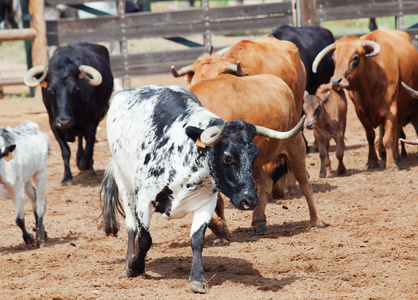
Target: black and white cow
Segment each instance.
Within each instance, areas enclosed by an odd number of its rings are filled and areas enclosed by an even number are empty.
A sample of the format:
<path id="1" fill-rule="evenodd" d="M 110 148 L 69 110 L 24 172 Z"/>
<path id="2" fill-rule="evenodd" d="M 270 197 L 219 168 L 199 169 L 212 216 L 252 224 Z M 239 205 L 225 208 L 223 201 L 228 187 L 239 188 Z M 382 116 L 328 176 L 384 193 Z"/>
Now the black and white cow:
<path id="1" fill-rule="evenodd" d="M 218 190 L 229 197 L 234 205 L 240 209 L 253 209 L 258 203 L 252 172 L 252 166 L 258 154 L 253 138 L 258 135 L 281 139 L 293 138 L 300 131 L 303 120 L 291 131 L 282 133 L 237 120 L 227 123 L 203 107 L 194 94 L 175 86 L 168 87 L 146 86 L 139 89 L 124 90 L 113 98 L 107 118 L 107 133 L 112 157 L 103 181 L 103 217 L 105 233 L 116 235 L 118 230 L 115 213 L 115 207 L 120 205 L 118 194 L 121 197 L 126 216 L 126 224 L 128 235 L 128 246 L 124 275 L 128 277 L 136 276 L 144 272 L 146 255 L 151 246 L 150 223 L 152 213 L 158 212 L 169 218 L 182 218 L 188 213 L 194 214 L 191 230 L 191 245 L 193 253 L 193 260 L 189 285 L 194 292 L 207 293 L 209 289 L 204 273 L 201 259 L 205 232 L 214 212 Z"/>
<path id="2" fill-rule="evenodd" d="M 15 221 L 22 231 L 25 243 L 34 246 L 43 247 L 46 239 L 46 234 L 43 224 L 43 219 L 46 208 L 46 203 L 45 192 L 47 184 L 47 158 L 49 150 L 49 138 L 38 129 L 38 125 L 27 120 L 14 128 L 8 127 L 0 127 L 0 200 L 13 199 L 15 207 Z M 26 229 L 25 225 L 24 208 L 25 198 L 29 199 L 35 216 L 36 224 L 36 239 Z M 30 180 L 32 179 L 36 187 L 36 191 Z"/>
<path id="3" fill-rule="evenodd" d="M 65 169 L 61 185 L 73 185 L 73 180 L 69 164 L 70 155 L 71 153 L 67 142 L 74 142 L 78 136 L 77 165 L 80 171 L 91 170 L 94 175 L 93 166 L 93 151 L 97 126 L 106 114 L 109 107 L 109 101 L 113 87 L 113 76 L 110 69 L 109 52 L 104 46 L 84 42 L 57 48 L 49 62 L 49 66 L 37 66 L 29 70 L 25 76 L 25 83 L 32 87 L 42 84 L 43 101 L 48 112 L 50 126 L 61 148 Z M 83 137 L 85 141 L 85 148 L 83 148 Z"/>

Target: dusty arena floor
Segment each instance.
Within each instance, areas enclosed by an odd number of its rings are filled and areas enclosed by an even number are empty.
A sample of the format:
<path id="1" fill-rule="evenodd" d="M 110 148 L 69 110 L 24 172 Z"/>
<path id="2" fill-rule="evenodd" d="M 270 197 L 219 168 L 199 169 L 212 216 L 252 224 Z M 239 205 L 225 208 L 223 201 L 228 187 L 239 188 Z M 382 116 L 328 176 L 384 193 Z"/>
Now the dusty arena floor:
<path id="1" fill-rule="evenodd" d="M 49 127 L 47 115 L 39 94 L 34 98 L 7 97 L 0 101 L 0 125 L 16 126 L 26 119 L 36 122 L 50 138 L 52 149 L 48 162 L 47 212 L 44 221 L 49 238 L 44 249 L 29 249 L 23 242 L 20 229 L 14 224 L 14 209 L 12 200 L 2 201 L 0 209 L 0 299 L 412 299 L 418 299 L 418 146 L 407 146 L 408 157 L 401 162 L 399 172 L 387 173 L 381 161 L 381 168 L 371 171 L 364 169 L 367 158 L 367 145 L 364 131 L 356 116 L 351 102 L 349 102 L 345 160 L 348 174 L 339 178 L 333 171 L 324 179 L 319 178 L 319 154 L 314 152 L 307 156 L 307 168 L 310 174 L 317 207 L 322 218 L 329 226 L 324 229 L 308 229 L 309 215 L 307 205 L 298 187 L 284 199 L 275 199 L 268 204 L 266 210 L 268 225 L 264 236 L 251 235 L 251 212 L 239 211 L 231 206 L 226 207 L 226 216 L 233 236 L 229 246 L 211 246 L 214 236 L 208 229 L 206 235 L 203 262 L 207 278 L 210 282 L 211 289 L 209 295 L 196 295 L 188 289 L 188 279 L 191 266 L 191 249 L 189 243 L 191 216 L 178 220 L 165 220 L 158 213 L 153 216 L 151 232 L 153 243 L 146 260 L 146 272 L 143 276 L 127 279 L 122 276 L 127 240 L 123 219 L 119 217 L 122 227 L 118 237 L 107 237 L 98 226 L 100 222 L 100 183 L 109 159 L 105 122 L 101 123 L 97 135 L 99 141 L 95 145 L 94 166 L 99 178 L 90 178 L 85 174 L 80 174 L 75 165 L 75 143 L 71 145 L 72 153 L 71 165 L 75 186 L 61 188 L 60 183 L 63 176 L 63 164 L 59 147 Z M 132 79 L 133 88 L 148 84 L 167 85 L 185 85 L 184 80 L 165 75 Z M 26 226 L 34 228 L 34 219 L 30 206 L 25 204 Z M 407 137 L 417 137 L 411 126 L 405 128 Z M 337 163 L 332 145 L 332 165 L 335 171 Z M 307 137 L 311 145 L 314 138 L 309 131 Z"/>

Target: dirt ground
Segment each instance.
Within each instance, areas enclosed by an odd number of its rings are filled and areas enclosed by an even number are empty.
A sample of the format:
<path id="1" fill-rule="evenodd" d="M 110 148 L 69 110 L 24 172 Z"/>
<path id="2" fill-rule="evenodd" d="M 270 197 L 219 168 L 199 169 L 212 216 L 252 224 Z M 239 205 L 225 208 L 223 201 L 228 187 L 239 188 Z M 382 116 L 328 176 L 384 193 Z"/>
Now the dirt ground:
<path id="1" fill-rule="evenodd" d="M 324 179 L 319 178 L 319 154 L 314 152 L 307 156 L 307 168 L 310 174 L 314 195 L 320 215 L 329 226 L 324 229 L 308 229 L 308 208 L 298 186 L 285 199 L 275 199 L 268 204 L 266 210 L 268 225 L 264 236 L 251 235 L 251 212 L 239 211 L 231 206 L 226 207 L 226 216 L 233 236 L 229 246 L 211 246 L 214 236 L 208 229 L 206 236 L 202 262 L 211 287 L 210 294 L 197 296 L 187 288 L 192 253 L 189 243 L 191 215 L 179 220 L 166 220 L 156 213 L 153 217 L 151 231 L 153 243 L 147 257 L 145 275 L 129 279 L 121 277 L 127 245 L 127 238 L 123 218 L 119 218 L 122 227 L 118 237 L 107 237 L 98 226 L 100 222 L 100 183 L 109 159 L 105 122 L 101 123 L 97 133 L 98 141 L 95 146 L 94 166 L 99 178 L 92 178 L 79 172 L 75 165 L 76 144 L 72 144 L 71 166 L 75 185 L 70 187 L 59 186 L 63 176 L 63 164 L 59 147 L 49 127 L 45 110 L 39 92 L 35 98 L 7 97 L 0 101 L 0 125 L 16 126 L 26 119 L 36 122 L 50 138 L 52 150 L 48 162 L 47 212 L 44 221 L 49 238 L 44 249 L 30 249 L 24 244 L 20 230 L 14 223 L 14 209 L 12 200 L 2 201 L 0 211 L 0 299 L 253 299 L 418 299 L 418 161 L 417 146 L 407 146 L 408 157 L 399 164 L 400 171 L 393 173 L 385 172 L 383 161 L 379 169 L 371 171 L 364 169 L 367 158 L 367 145 L 364 131 L 355 114 L 352 104 L 349 102 L 345 160 L 348 174 L 340 177 L 333 171 Z M 168 75 L 132 79 L 133 88 L 148 84 L 167 85 L 186 85 L 182 79 L 175 79 Z M 26 203 L 25 210 L 27 227 L 34 228 L 34 219 L 30 206 Z M 417 137 L 411 126 L 406 126 L 407 137 Z M 337 165 L 332 145 L 331 159 L 334 171 Z M 306 132 L 307 139 L 312 144 L 312 132 Z"/>

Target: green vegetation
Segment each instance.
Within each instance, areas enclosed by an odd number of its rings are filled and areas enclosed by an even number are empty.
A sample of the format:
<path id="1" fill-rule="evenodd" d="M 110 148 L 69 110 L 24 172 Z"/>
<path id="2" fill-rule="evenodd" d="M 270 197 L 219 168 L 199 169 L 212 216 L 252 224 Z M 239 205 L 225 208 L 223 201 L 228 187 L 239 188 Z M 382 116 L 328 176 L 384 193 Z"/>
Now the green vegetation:
<path id="1" fill-rule="evenodd" d="M 26 55 L 24 43 L 23 41 L 13 41 L 9 42 L 4 42 L 0 43 L 0 63 L 2 62 L 13 63 L 26 63 Z"/>

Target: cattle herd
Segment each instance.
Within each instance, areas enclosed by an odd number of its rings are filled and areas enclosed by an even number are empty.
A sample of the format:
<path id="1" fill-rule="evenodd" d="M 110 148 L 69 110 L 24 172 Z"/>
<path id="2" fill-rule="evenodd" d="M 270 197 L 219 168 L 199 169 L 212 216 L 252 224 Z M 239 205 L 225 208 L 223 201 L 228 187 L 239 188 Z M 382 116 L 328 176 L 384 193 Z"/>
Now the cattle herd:
<path id="1" fill-rule="evenodd" d="M 152 244 L 150 229 L 151 215 L 157 212 L 168 218 L 181 218 L 193 212 L 190 234 L 193 255 L 189 286 L 195 293 L 209 293 L 209 287 L 202 265 L 202 253 L 205 232 L 208 226 L 222 243 L 230 242 L 230 234 L 223 210 L 225 196 L 239 210 L 253 210 L 253 234 L 262 234 L 267 225 L 265 210 L 268 198 L 277 184 L 277 180 L 287 172 L 297 180 L 308 205 L 310 226 L 325 228 L 316 207 L 305 159 L 310 147 L 304 141 L 302 129 L 313 130 L 321 165 L 319 177 L 325 177 L 331 168 L 329 156 L 330 139 L 335 139 L 338 162 L 337 175 L 346 174 L 346 168 L 343 162 L 347 111 L 347 102 L 352 100 L 358 117 L 366 132 L 370 155 L 365 160 L 367 168 L 377 168 L 378 160 L 375 145 L 375 129 L 379 127 L 378 152 L 388 172 L 397 172 L 397 163 L 406 153 L 403 147 L 400 153 L 398 142 L 418 144 L 418 139 L 406 138 L 402 128 L 410 122 L 418 132 L 418 74 L 418 54 L 406 32 L 395 30 L 376 30 L 360 37 L 348 36 L 335 40 L 330 30 L 316 26 L 294 27 L 280 26 L 269 36 L 255 41 L 243 40 L 218 53 L 203 54 L 191 66 L 171 67 L 173 76 L 182 77 L 190 84 L 187 89 L 174 86 L 165 87 L 152 85 L 121 91 L 111 98 L 114 87 L 108 50 L 102 46 L 84 42 L 57 48 L 47 66 L 37 66 L 26 72 L 25 83 L 32 87 L 40 85 L 51 129 L 60 147 L 64 164 L 64 174 L 61 185 L 72 186 L 72 175 L 69 164 L 71 154 L 68 143 L 78 139 L 76 162 L 80 171 L 95 174 L 93 167 L 93 151 L 98 123 L 107 115 L 107 134 L 111 157 L 102 182 L 101 203 L 104 233 L 116 235 L 119 230 L 116 215 L 118 210 L 124 213 L 128 235 L 127 252 L 123 275 L 129 278 L 144 273 L 146 255 Z M 14 198 L 16 223 L 21 229 L 25 243 L 42 248 L 48 240 L 43 221 L 45 211 L 46 167 L 49 145 L 48 137 L 32 122 L 26 121 L 15 128 L 0 127 L 0 199 Z M 26 197 L 30 201 L 36 220 L 36 238 L 25 229 L 23 207 Z"/>

